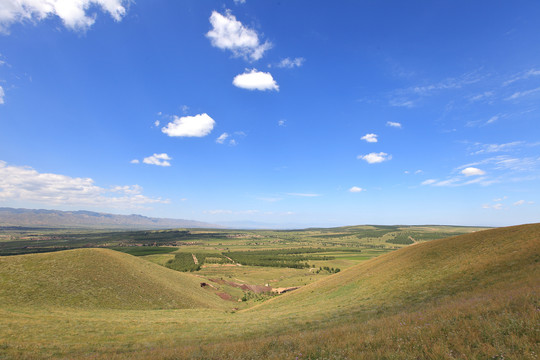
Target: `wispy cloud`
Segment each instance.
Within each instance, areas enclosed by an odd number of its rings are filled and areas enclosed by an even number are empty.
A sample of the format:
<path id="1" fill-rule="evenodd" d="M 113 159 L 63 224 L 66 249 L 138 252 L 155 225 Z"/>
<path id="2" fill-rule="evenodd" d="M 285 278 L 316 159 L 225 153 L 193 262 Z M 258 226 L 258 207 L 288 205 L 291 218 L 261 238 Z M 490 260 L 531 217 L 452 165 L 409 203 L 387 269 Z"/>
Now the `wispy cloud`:
<path id="1" fill-rule="evenodd" d="M 519 98 L 524 97 L 537 92 L 540 91 L 540 87 L 539 87 L 537 88 L 536 88 L 524 91 L 518 91 L 513 94 L 505 99 L 506 100 L 515 100 Z"/>
<path id="2" fill-rule="evenodd" d="M 7 32 L 12 24 L 18 22 L 33 22 L 40 21 L 51 16 L 56 16 L 61 19 L 65 27 L 72 30 L 79 31 L 84 31 L 91 27 L 95 22 L 96 18 L 96 12 L 89 13 L 97 7 L 111 16 L 114 20 L 119 21 L 124 17 L 129 0 L 79 0 L 75 1 L 41 0 L 5 0 L 0 3 L 0 32 Z"/>
<path id="3" fill-rule="evenodd" d="M 298 67 L 302 66 L 305 61 L 305 59 L 301 57 L 298 57 L 293 59 L 287 58 L 286 58 L 280 61 L 277 65 L 277 67 L 282 68 L 291 68 Z"/>
<path id="4" fill-rule="evenodd" d="M 94 180 L 90 178 L 71 177 L 65 175 L 49 173 L 41 173 L 29 167 L 8 165 L 5 161 L 0 161 L 0 202 L 12 200 L 42 203 L 49 205 L 94 206 L 113 208 L 140 208 L 147 204 L 166 203 L 171 201 L 158 198 L 151 198 L 142 194 L 142 187 L 135 185 L 114 186 L 108 189 L 95 185 Z"/>
<path id="5" fill-rule="evenodd" d="M 279 91 L 279 87 L 278 85 L 270 73 L 257 71 L 255 68 L 250 71 L 246 70 L 243 74 L 240 74 L 234 77 L 233 84 L 237 87 L 250 90 L 261 90 L 259 91 L 272 90 Z"/>
<path id="6" fill-rule="evenodd" d="M 352 187 L 347 191 L 354 193 L 358 193 L 366 190 L 360 187 L 354 186 Z"/>
<path id="7" fill-rule="evenodd" d="M 286 120 L 284 119 L 280 119 L 282 120 L 278 120 L 278 126 L 283 127 L 287 126 L 286 125 Z"/>
<path id="8" fill-rule="evenodd" d="M 495 204 L 486 204 L 482 205 L 482 208 L 486 209 L 501 210 L 503 209 L 503 204 L 499 203 Z"/>
<path id="9" fill-rule="evenodd" d="M 398 122 L 387 121 L 386 125 L 392 127 L 398 128 L 402 128 L 402 124 Z"/>
<path id="10" fill-rule="evenodd" d="M 310 193 L 288 193 L 286 194 L 290 196 L 301 197 L 316 197 L 321 196 L 320 194 Z"/>
<path id="11" fill-rule="evenodd" d="M 231 10 L 226 10 L 224 14 L 213 11 L 209 19 L 213 29 L 205 35 L 210 39 L 212 46 L 222 49 L 231 51 L 235 57 L 242 57 L 247 60 L 258 60 L 263 57 L 264 53 L 272 47 L 271 43 L 267 41 L 263 43 L 259 40 L 259 36 L 255 30 L 246 27 L 232 15 Z"/>
<path id="12" fill-rule="evenodd" d="M 471 153 L 476 155 L 486 153 L 509 152 L 527 144 L 523 141 L 515 141 L 507 143 L 499 144 L 483 144 L 479 143 L 475 144 L 475 147 L 480 149 Z M 540 146 L 540 143 L 536 144 Z"/>
<path id="13" fill-rule="evenodd" d="M 229 134 L 225 132 L 219 136 L 216 140 L 216 143 L 223 144 L 229 136 Z"/>
<path id="14" fill-rule="evenodd" d="M 536 76 L 540 76 L 540 70 L 536 69 L 531 69 L 524 72 L 515 75 L 510 79 L 504 82 L 502 86 L 506 86 L 513 83 L 517 81 L 523 80 Z"/>
<path id="15" fill-rule="evenodd" d="M 495 95 L 494 91 L 485 91 L 485 92 L 473 96 L 468 99 L 472 102 L 474 102 L 481 101 L 492 97 Z"/>
<path id="16" fill-rule="evenodd" d="M 458 77 L 447 78 L 441 81 L 422 85 L 418 85 L 396 90 L 390 95 L 390 106 L 411 108 L 416 106 L 421 99 L 442 91 L 460 89 L 464 87 L 481 81 L 482 77 L 476 72 L 469 72 L 471 73 L 466 73 Z"/>
<path id="17" fill-rule="evenodd" d="M 1 85 L 0 88 L 0 104 L 4 104 L 4 99 L 5 93 Z"/>

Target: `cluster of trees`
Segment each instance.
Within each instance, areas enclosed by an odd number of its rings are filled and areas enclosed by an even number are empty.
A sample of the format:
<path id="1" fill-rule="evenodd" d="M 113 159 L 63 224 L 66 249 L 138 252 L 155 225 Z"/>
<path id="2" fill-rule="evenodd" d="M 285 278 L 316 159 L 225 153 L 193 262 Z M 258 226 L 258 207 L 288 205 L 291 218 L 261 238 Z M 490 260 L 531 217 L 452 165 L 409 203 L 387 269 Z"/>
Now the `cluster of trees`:
<path id="1" fill-rule="evenodd" d="M 308 254 L 322 252 L 326 252 L 326 249 L 300 248 L 298 249 L 283 249 L 271 250 L 249 251 L 228 252 L 227 255 L 236 262 L 244 265 L 274 267 L 304 268 L 308 268 L 311 266 L 305 261 L 310 260 L 330 260 L 334 258 L 330 256 L 325 256 L 305 255 Z"/>
<path id="2" fill-rule="evenodd" d="M 340 268 L 331 268 L 327 266 L 323 267 L 319 267 L 319 268 L 316 273 L 318 274 L 319 273 L 323 271 L 326 271 L 331 274 L 340 272 Z"/>
<path id="3" fill-rule="evenodd" d="M 191 272 L 200 270 L 201 263 L 195 264 L 193 257 L 191 253 L 176 253 L 174 259 L 170 259 L 165 265 L 167 267 L 174 270 L 186 272 L 188 271 Z"/>
<path id="4" fill-rule="evenodd" d="M 408 232 L 400 232 L 395 235 L 395 237 L 387 240 L 386 243 L 396 244 L 403 245 L 409 245 L 415 243 L 408 237 L 412 235 Z"/>

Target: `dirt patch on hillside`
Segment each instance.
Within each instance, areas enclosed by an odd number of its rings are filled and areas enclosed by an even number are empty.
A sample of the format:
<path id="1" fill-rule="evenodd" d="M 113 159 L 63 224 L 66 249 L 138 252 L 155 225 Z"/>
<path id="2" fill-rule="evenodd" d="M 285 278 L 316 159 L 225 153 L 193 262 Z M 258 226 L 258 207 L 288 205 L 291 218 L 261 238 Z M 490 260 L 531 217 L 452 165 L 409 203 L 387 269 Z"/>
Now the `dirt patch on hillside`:
<path id="1" fill-rule="evenodd" d="M 217 294 L 221 299 L 230 301 L 234 301 L 232 296 L 230 294 L 222 292 L 216 292 L 216 296 Z"/>
<path id="2" fill-rule="evenodd" d="M 268 292 L 272 292 L 273 290 L 274 289 L 270 286 L 256 285 L 242 284 L 230 281 L 228 281 L 221 279 L 208 279 L 211 281 L 221 285 L 227 285 L 247 291 L 250 291 L 258 294 Z"/>

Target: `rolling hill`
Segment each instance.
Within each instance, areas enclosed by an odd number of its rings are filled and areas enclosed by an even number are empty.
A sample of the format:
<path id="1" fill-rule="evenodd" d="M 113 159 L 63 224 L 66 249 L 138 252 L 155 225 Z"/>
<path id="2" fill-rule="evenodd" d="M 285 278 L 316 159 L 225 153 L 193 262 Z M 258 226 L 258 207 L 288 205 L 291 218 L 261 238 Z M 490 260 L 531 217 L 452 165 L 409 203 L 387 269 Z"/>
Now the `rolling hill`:
<path id="1" fill-rule="evenodd" d="M 201 308 L 222 308 L 223 302 L 218 296 L 201 289 L 199 279 L 192 275 L 174 271 L 127 254 L 106 249 L 78 249 L 52 253 L 23 255 L 7 257 L 0 257 L 0 302 L 5 306 L 37 308 L 121 309 L 178 309 Z"/>

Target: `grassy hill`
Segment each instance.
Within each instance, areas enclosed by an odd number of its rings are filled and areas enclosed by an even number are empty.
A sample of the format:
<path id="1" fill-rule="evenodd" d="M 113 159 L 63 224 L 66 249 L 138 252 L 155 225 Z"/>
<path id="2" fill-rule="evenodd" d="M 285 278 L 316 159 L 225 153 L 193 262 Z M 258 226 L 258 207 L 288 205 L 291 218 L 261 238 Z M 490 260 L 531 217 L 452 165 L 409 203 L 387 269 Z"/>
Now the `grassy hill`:
<path id="1" fill-rule="evenodd" d="M 488 230 L 432 241 L 412 246 L 380 256 L 370 261 L 363 263 L 304 287 L 296 291 L 274 299 L 248 311 L 258 312 L 275 311 L 297 314 L 324 314 L 325 319 L 328 313 L 383 309 L 423 303 L 469 291 L 474 291 L 504 284 L 511 284 L 540 278 L 539 264 L 540 260 L 540 223 Z"/>
<path id="2" fill-rule="evenodd" d="M 246 310 L 236 312 L 208 309 L 124 311 L 114 309 L 115 304 L 65 312 L 59 310 L 50 314 L 39 309 L 42 303 L 60 305 L 73 297 L 72 288 L 63 285 L 62 303 L 53 290 L 39 296 L 39 278 L 29 276 L 35 271 L 44 271 L 52 265 L 31 269 L 43 260 L 52 261 L 53 257 L 22 256 L 2 258 L 0 280 L 8 277 L 21 283 L 1 293 L 0 302 L 7 298 L 11 304 L 0 309 L 0 357 L 27 358 L 51 357 L 113 359 L 253 359 L 257 358 L 274 359 L 477 359 L 537 359 L 540 349 L 538 333 L 540 294 L 540 223 L 484 231 L 413 245 L 378 257 Z M 118 284 L 133 291 L 134 286 L 126 285 L 142 275 L 141 262 L 124 254 L 115 254 L 102 250 L 80 250 L 71 252 L 48 254 L 68 256 L 68 264 L 74 264 L 72 254 L 96 255 L 103 263 L 103 254 L 122 260 L 120 264 L 130 264 L 122 277 L 107 279 L 111 285 Z M 147 268 L 156 274 L 135 288 L 156 299 L 162 294 L 158 288 L 149 289 L 160 276 L 170 276 L 163 287 L 174 281 L 170 271 L 160 272 L 153 266 Z M 54 300 L 35 302 L 22 297 L 14 298 L 12 292 L 26 286 L 31 289 L 27 294 Z M 4 272 L 5 263 L 31 278 L 33 283 L 24 276 L 13 278 L 12 271 Z M 81 260 L 87 267 L 80 277 L 101 262 Z M 66 283 L 65 266 L 56 274 L 62 283 Z M 192 306 L 211 307 L 210 300 L 200 294 L 203 304 Z M 77 265 L 72 265 L 69 273 L 77 274 Z M 196 293 L 197 281 L 193 287 L 183 286 Z M 174 278 L 184 282 L 191 277 Z M 112 290 L 106 297 L 116 296 Z"/>
<path id="3" fill-rule="evenodd" d="M 117 309 L 162 309 L 195 308 L 220 308 L 224 302 L 216 296 L 201 288 L 199 279 L 191 275 L 173 271 L 130 255 L 106 249 L 78 249 L 53 253 L 0 257 L 0 302 L 5 306 L 40 308 L 44 307 L 52 308 Z"/>

